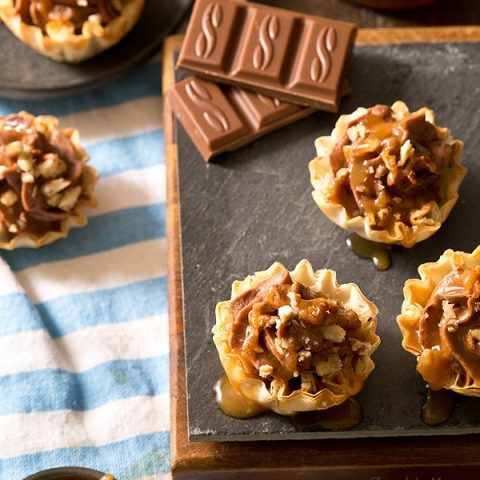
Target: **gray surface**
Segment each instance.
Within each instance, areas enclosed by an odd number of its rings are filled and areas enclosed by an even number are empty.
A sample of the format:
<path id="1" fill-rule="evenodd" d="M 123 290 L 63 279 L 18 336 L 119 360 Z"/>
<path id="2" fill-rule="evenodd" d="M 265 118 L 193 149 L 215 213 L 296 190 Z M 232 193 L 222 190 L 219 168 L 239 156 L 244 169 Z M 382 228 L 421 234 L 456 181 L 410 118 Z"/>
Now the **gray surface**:
<path id="1" fill-rule="evenodd" d="M 216 163 L 206 166 L 182 128 L 178 128 L 185 324 L 190 438 L 197 440 L 244 440 L 450 434 L 480 431 L 480 399 L 466 399 L 445 425 L 433 428 L 425 426 L 420 419 L 420 410 L 424 401 L 425 385 L 415 370 L 415 358 L 401 349 L 401 335 L 394 319 L 401 308 L 403 283 L 407 278 L 417 276 L 417 265 L 434 260 L 448 247 L 471 252 L 480 242 L 480 226 L 478 208 L 480 174 L 478 168 L 480 145 L 478 109 L 480 105 L 480 50 L 479 43 L 359 47 L 355 49 L 349 76 L 353 86 L 353 96 L 343 102 L 342 111 L 349 112 L 358 107 L 402 99 L 414 109 L 427 105 L 436 111 L 438 124 L 450 126 L 454 135 L 465 142 L 464 162 L 471 168 L 461 188 L 461 198 L 449 219 L 435 236 L 410 250 L 395 249 L 392 268 L 386 272 L 378 272 L 371 262 L 354 257 L 345 244 L 347 233 L 326 219 L 312 200 L 307 166 L 314 153 L 314 138 L 330 133 L 337 115 L 321 113 L 278 131 L 234 153 L 222 156 Z M 356 428 L 347 432 L 301 431 L 292 419 L 270 414 L 247 420 L 238 420 L 227 417 L 217 409 L 212 388 L 222 371 L 211 336 L 216 301 L 228 299 L 232 281 L 267 267 L 277 259 L 290 268 L 305 256 L 317 268 L 331 268 L 337 271 L 340 283 L 354 281 L 380 308 L 378 331 L 383 341 L 374 357 L 377 367 L 358 397 L 365 420 Z"/>
<path id="2" fill-rule="evenodd" d="M 151 56 L 159 47 L 164 37 L 173 32 L 189 10 L 193 0 L 146 0 L 144 11 L 135 27 L 119 44 L 88 61 L 75 65 L 55 62 L 38 53 L 20 41 L 0 21 L 0 95 L 11 98 L 27 99 L 56 97 L 78 92 L 98 85 L 113 79 Z"/>

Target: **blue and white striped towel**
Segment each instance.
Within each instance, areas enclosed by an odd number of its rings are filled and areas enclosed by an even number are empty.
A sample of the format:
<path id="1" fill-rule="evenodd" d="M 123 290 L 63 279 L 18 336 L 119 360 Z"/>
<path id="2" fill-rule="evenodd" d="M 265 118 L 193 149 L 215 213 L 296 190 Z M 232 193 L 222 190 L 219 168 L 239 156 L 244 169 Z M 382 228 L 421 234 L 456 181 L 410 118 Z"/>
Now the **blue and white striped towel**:
<path id="1" fill-rule="evenodd" d="M 162 105 L 159 62 L 153 62 L 118 81 L 90 92 L 52 101 L 11 101 L 0 98 L 0 115 L 25 109 L 33 114 L 53 114 L 59 116 L 62 125 L 78 128 L 93 165 L 102 175 L 96 190 L 98 208 L 90 210 L 88 227 L 71 231 L 68 238 L 37 250 L 21 250 L 0 253 L 0 479 L 17 480 L 42 469 L 68 465 L 86 466 L 113 473 L 121 480 L 162 479 L 169 476 L 169 401 L 165 215 L 165 172 L 163 155 Z"/>

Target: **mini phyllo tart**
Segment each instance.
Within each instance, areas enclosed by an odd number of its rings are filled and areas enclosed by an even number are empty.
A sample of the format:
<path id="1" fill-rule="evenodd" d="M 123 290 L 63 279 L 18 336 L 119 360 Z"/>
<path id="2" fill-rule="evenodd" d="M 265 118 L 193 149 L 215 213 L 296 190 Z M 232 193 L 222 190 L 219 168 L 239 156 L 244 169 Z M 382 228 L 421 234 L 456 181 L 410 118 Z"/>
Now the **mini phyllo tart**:
<path id="1" fill-rule="evenodd" d="M 335 272 L 326 269 L 315 271 L 307 260 L 302 260 L 291 273 L 281 263 L 275 263 L 266 271 L 258 272 L 242 281 L 235 281 L 232 286 L 231 300 L 218 303 L 216 309 L 216 324 L 213 329 L 214 339 L 222 364 L 231 384 L 247 398 L 280 414 L 289 415 L 307 411 L 322 410 L 338 405 L 361 390 L 364 382 L 375 367 L 371 357 L 381 341 L 376 334 L 377 307 L 363 295 L 356 284 L 337 285 Z"/>
<path id="2" fill-rule="evenodd" d="M 41 116 L 35 117 L 25 112 L 21 112 L 4 118 L 0 116 L 0 248 L 11 250 L 17 247 L 39 247 L 66 236 L 71 227 L 84 226 L 87 222 L 85 215 L 79 209 L 84 205 L 94 205 L 93 189 L 98 177 L 96 170 L 86 164 L 88 156 L 79 143 L 79 131 L 72 129 L 59 129 L 57 118 L 50 116 Z"/>
<path id="3" fill-rule="evenodd" d="M 404 300 L 401 314 L 396 318 L 403 335 L 403 348 L 417 356 L 417 368 L 432 390 L 449 389 L 461 394 L 480 397 L 480 246 L 471 254 L 448 249 L 435 263 L 426 263 L 419 267 L 420 279 L 411 279 L 406 282 L 404 289 Z"/>
<path id="4" fill-rule="evenodd" d="M 350 230 L 367 239 L 387 244 L 400 244 L 408 248 L 434 234 L 449 215 L 458 198 L 458 189 L 466 173 L 466 168 L 459 163 L 464 143 L 453 139 L 449 130 L 436 125 L 433 112 L 425 107 L 411 114 L 403 102 L 397 101 L 391 106 L 377 105 L 368 109 L 360 108 L 351 114 L 340 116 L 331 135 L 316 139 L 317 156 L 309 165 L 314 200 L 326 216 L 344 229 Z"/>
<path id="5" fill-rule="evenodd" d="M 8 28 L 22 41 L 41 53 L 55 60 L 76 63 L 87 59 L 109 48 L 120 41 L 131 29 L 138 20 L 144 5 L 144 0 L 0 0 L 0 17 Z"/>

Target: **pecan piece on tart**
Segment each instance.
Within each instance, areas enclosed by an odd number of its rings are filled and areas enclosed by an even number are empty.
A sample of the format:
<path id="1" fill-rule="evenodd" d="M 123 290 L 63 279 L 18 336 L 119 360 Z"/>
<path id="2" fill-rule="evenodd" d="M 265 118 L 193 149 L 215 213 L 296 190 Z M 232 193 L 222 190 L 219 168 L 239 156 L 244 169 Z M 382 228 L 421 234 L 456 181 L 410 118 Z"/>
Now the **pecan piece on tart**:
<path id="1" fill-rule="evenodd" d="M 466 173 L 466 168 L 459 163 L 464 143 L 453 139 L 449 130 L 435 125 L 433 112 L 425 107 L 411 114 L 404 102 L 396 102 L 391 106 L 377 105 L 368 109 L 360 108 L 351 114 L 340 117 L 331 136 L 318 138 L 316 142 L 317 156 L 309 165 L 311 180 L 314 189 L 313 196 L 317 204 L 327 217 L 342 227 L 370 240 L 388 244 L 396 243 L 409 247 L 433 235 L 449 215 L 458 198 L 458 189 Z"/>
<path id="2" fill-rule="evenodd" d="M 335 272 L 328 270 L 319 270 L 315 272 L 308 261 L 302 260 L 291 273 L 280 263 L 275 263 L 267 270 L 233 283 L 231 300 L 218 303 L 216 309 L 216 324 L 213 329 L 215 343 L 223 366 L 232 386 L 249 399 L 277 413 L 289 415 L 304 411 L 324 410 L 340 404 L 361 390 L 364 382 L 374 368 L 371 355 L 381 342 L 375 332 L 377 309 L 373 303 L 366 299 L 355 284 L 337 284 Z"/>
<path id="3" fill-rule="evenodd" d="M 138 20 L 143 9 L 144 0 L 0 0 L 0 17 L 8 28 L 22 41 L 41 53 L 55 60 L 76 63 L 92 57 L 116 44 L 128 33 Z"/>
<path id="4" fill-rule="evenodd" d="M 450 250 L 445 251 L 437 262 L 424 264 L 419 267 L 420 279 L 411 279 L 406 282 L 404 290 L 405 299 L 402 306 L 402 312 L 396 319 L 403 334 L 403 348 L 417 356 L 417 369 L 429 385 L 432 390 L 447 389 L 469 396 L 480 396 L 480 246 L 471 254 Z"/>
<path id="5" fill-rule="evenodd" d="M 86 164 L 88 156 L 80 145 L 78 131 L 74 129 L 59 129 L 57 118 L 50 116 L 32 116 L 24 111 L 4 118 L 0 116 L 0 248 L 11 249 L 18 247 L 38 247 L 66 236 L 71 227 L 84 226 L 87 221 L 80 208 L 84 205 L 94 205 L 93 190 L 98 177 L 96 170 Z"/>

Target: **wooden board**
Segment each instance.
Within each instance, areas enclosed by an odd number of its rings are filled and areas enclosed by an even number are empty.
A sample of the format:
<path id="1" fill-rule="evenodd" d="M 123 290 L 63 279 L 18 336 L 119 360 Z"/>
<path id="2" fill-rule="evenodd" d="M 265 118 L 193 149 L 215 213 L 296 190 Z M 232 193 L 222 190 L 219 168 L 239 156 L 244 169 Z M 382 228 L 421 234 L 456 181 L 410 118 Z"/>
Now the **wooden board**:
<path id="1" fill-rule="evenodd" d="M 440 477 L 444 480 L 451 478 L 477 478 L 480 472 L 480 460 L 478 456 L 480 436 L 474 435 L 457 437 L 453 440 L 448 438 L 388 439 L 268 442 L 240 443 L 189 442 L 187 435 L 187 410 L 185 392 L 182 303 L 182 270 L 179 246 L 179 203 L 177 159 L 172 116 L 166 104 L 165 109 L 165 130 L 168 190 L 167 232 L 169 243 L 169 297 L 171 360 L 171 412 L 172 416 L 171 445 L 172 471 L 175 479 L 189 478 L 271 478 L 275 479 L 292 478 L 310 478 L 334 480 L 338 478 L 360 479 L 381 478 L 423 478 Z M 360 30 L 357 44 L 368 44 L 428 41 L 464 41 L 480 39 L 480 27 L 457 28 Z M 179 47 L 182 38 L 174 37 L 167 42 L 164 53 L 164 90 L 168 89 L 173 83 L 173 51 Z"/>
<path id="2" fill-rule="evenodd" d="M 480 434 L 480 398 L 464 398 L 447 421 L 434 427 L 424 424 L 420 414 L 426 395 L 425 382 L 415 370 L 416 358 L 402 348 L 402 335 L 395 320 L 403 299 L 402 289 L 406 279 L 418 277 L 418 266 L 436 259 L 448 248 L 469 252 L 477 247 L 480 231 L 476 206 L 478 202 L 478 155 L 480 138 L 475 120 L 480 102 L 480 91 L 477 87 L 480 76 L 480 42 L 356 45 L 346 75 L 352 87 L 352 94 L 343 99 L 338 113 L 318 112 L 305 119 L 273 132 L 243 148 L 220 156 L 206 167 L 198 151 L 179 122 L 175 122 L 181 209 L 181 253 L 183 265 L 184 329 L 189 439 L 195 441 L 317 440 L 347 438 Z M 362 421 L 355 427 L 345 430 L 326 430 L 308 423 L 312 415 L 283 416 L 268 412 L 252 419 L 238 420 L 223 414 L 212 397 L 212 387 L 223 373 L 211 333 L 216 303 L 229 297 L 232 281 L 279 261 L 291 269 L 302 258 L 306 258 L 317 268 L 329 268 L 335 270 L 339 283 L 354 281 L 366 296 L 375 302 L 380 311 L 377 332 L 383 342 L 374 355 L 375 369 L 356 398 L 362 412 Z M 392 267 L 386 272 L 379 272 L 371 262 L 353 255 L 346 246 L 349 233 L 321 214 L 313 201 L 307 166 L 314 155 L 314 139 L 329 135 L 339 115 L 378 103 L 391 104 L 400 98 L 414 110 L 425 105 L 434 110 L 439 124 L 448 126 L 466 144 L 461 160 L 470 171 L 462 185 L 459 204 L 440 231 L 433 237 L 409 249 L 396 248 L 391 251 Z M 175 70 L 176 82 L 189 76 L 188 72 Z"/>

